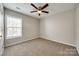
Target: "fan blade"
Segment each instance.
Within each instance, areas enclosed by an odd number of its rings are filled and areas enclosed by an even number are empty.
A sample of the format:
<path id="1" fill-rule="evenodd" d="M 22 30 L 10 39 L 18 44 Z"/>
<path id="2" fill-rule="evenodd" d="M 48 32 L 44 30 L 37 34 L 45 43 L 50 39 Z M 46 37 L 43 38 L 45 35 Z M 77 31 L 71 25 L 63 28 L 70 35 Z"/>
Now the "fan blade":
<path id="1" fill-rule="evenodd" d="M 42 11 L 42 12 L 46 13 L 50 13 L 47 11 Z"/>
<path id="2" fill-rule="evenodd" d="M 40 9 L 42 10 L 48 6 L 48 4 L 46 4 Z"/>
<path id="3" fill-rule="evenodd" d="M 31 13 L 36 12 L 38 11 L 31 11 Z"/>
<path id="4" fill-rule="evenodd" d="M 38 9 L 35 5 L 31 3 L 31 4 L 34 8 Z"/>

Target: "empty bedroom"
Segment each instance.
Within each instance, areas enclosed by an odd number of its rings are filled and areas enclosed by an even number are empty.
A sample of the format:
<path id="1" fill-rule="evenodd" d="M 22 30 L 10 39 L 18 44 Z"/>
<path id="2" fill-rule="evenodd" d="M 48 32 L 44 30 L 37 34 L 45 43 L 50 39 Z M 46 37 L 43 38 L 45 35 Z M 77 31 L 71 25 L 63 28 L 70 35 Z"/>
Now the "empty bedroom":
<path id="1" fill-rule="evenodd" d="M 78 56 L 79 54 L 79 4 L 77 3 L 0 3 L 0 55 L 3 56 Z"/>

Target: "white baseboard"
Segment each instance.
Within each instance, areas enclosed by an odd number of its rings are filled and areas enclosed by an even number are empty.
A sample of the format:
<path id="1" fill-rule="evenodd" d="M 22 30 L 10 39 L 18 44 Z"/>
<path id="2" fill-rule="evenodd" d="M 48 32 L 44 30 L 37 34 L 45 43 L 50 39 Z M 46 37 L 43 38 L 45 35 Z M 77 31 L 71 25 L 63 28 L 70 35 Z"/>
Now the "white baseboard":
<path id="1" fill-rule="evenodd" d="M 26 39 L 28 40 L 23 40 L 16 42 L 8 44 L 7 43 L 5 47 L 13 46 L 14 45 L 25 42 L 31 40 L 38 38 L 37 36 L 36 38 Z"/>
<path id="2" fill-rule="evenodd" d="M 76 47 L 76 45 L 63 42 L 54 40 L 52 40 L 48 38 L 41 37 L 41 38 L 52 41 L 56 42 L 67 45 L 71 46 Z"/>
<path id="3" fill-rule="evenodd" d="M 32 40 L 38 38 L 39 38 L 39 37 L 34 38 L 25 40 L 22 40 L 18 42 L 10 43 L 12 44 L 8 44 L 4 47 L 6 47 L 14 45 L 27 41 Z M 72 44 L 66 43 L 59 41 L 53 40 L 47 39 L 49 38 L 40 37 L 44 39 L 57 42 L 63 44 L 71 46 L 76 47 L 76 46 Z"/>

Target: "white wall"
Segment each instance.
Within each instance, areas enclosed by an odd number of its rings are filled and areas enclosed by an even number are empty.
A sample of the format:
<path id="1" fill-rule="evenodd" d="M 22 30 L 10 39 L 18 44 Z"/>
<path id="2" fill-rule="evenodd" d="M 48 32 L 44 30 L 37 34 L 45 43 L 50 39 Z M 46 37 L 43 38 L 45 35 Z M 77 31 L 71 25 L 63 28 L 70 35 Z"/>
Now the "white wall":
<path id="1" fill-rule="evenodd" d="M 74 23 L 75 19 L 75 10 L 74 9 L 72 10 L 66 11 L 61 13 L 50 16 L 40 20 L 40 37 L 54 41 L 66 44 L 74 46 L 76 45 L 75 40 L 76 42 L 75 37 L 75 21 Z"/>
<path id="2" fill-rule="evenodd" d="M 41 20 L 37 19 L 31 17 L 23 16 L 23 39 L 26 40 L 27 39 L 28 40 L 36 38 L 40 37 L 39 36 L 39 34 L 40 30 L 39 32 L 40 27 L 40 23 L 39 25 L 40 21 Z"/>
<path id="3" fill-rule="evenodd" d="M 5 14 L 13 15 L 14 16 L 18 17 L 22 17 L 22 32 L 23 30 L 22 35 L 23 33 L 22 39 L 21 37 L 12 39 L 5 40 L 5 46 L 9 46 L 17 43 L 24 42 L 25 41 L 34 39 L 39 37 L 39 29 L 40 25 L 39 24 L 39 20 L 35 18 L 22 14 L 8 9 L 5 9 Z M 6 18 L 5 17 L 5 19 L 6 19 Z"/>
<path id="4" fill-rule="evenodd" d="M 79 4 L 76 9 L 76 37 L 77 41 L 76 39 L 76 45 L 78 53 L 79 53 Z"/>

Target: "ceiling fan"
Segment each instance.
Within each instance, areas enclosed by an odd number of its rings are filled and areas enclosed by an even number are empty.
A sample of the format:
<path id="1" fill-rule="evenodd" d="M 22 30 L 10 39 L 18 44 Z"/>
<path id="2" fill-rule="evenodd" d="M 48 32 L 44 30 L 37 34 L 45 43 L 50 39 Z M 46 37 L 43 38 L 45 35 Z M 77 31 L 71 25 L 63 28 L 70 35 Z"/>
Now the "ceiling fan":
<path id="1" fill-rule="evenodd" d="M 40 17 L 41 13 L 47 13 L 48 15 L 49 11 L 47 11 L 43 10 L 47 7 L 48 7 L 48 4 L 47 3 L 43 6 L 36 7 L 35 5 L 31 3 L 31 7 L 32 6 L 37 10 L 33 11 L 29 11 L 32 13 L 37 12 Z"/>

